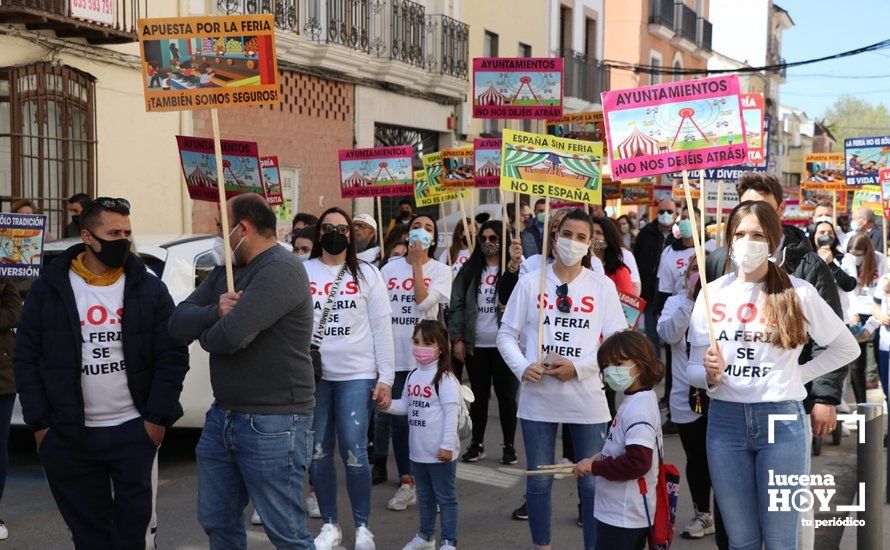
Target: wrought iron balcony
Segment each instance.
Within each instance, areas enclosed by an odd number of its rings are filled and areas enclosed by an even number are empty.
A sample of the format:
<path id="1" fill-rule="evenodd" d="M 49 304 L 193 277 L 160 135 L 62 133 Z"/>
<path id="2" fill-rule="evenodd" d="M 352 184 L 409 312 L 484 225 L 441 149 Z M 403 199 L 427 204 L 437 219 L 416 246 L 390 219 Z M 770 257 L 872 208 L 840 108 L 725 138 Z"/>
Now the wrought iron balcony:
<path id="1" fill-rule="evenodd" d="M 568 97 L 576 97 L 592 103 L 600 103 L 600 94 L 610 89 L 610 69 L 600 61 L 589 58 L 579 52 L 572 50 L 563 51 L 565 77 L 564 90 L 564 95 Z"/>
<path id="2" fill-rule="evenodd" d="M 223 14 L 241 14 L 274 13 L 277 28 L 316 43 L 335 44 L 378 58 L 390 59 L 434 73 L 466 80 L 468 76 L 468 25 L 444 15 L 427 14 L 424 5 L 408 0 L 217 0 L 217 11 Z"/>
<path id="3" fill-rule="evenodd" d="M 663 26 L 669 29 L 674 29 L 674 0 L 652 0 L 650 7 L 649 23 Z"/>
<path id="4" fill-rule="evenodd" d="M 104 13 L 97 11 L 92 15 L 77 16 L 70 0 L 0 0 L 0 23 L 23 24 L 30 30 L 52 30 L 61 38 L 81 37 L 94 44 L 109 44 L 133 42 L 137 40 L 136 31 L 137 20 L 148 16 L 148 0 L 108 0 L 110 10 Z"/>
<path id="5" fill-rule="evenodd" d="M 698 17 L 699 26 L 697 43 L 702 49 L 708 52 L 712 52 L 712 23 L 708 20 L 702 17 Z"/>
<path id="6" fill-rule="evenodd" d="M 698 16 L 694 9 L 690 8 L 680 1 L 675 4 L 676 9 L 675 16 L 675 31 L 680 37 L 688 40 L 694 43 L 696 42 L 697 26 L 697 22 Z"/>

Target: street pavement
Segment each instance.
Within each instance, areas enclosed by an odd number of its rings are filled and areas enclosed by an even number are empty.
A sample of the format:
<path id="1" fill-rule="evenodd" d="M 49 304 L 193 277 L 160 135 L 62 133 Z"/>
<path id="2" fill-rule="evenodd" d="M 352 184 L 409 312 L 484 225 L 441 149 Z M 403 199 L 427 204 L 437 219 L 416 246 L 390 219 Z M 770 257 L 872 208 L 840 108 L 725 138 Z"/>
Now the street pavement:
<path id="1" fill-rule="evenodd" d="M 459 547 L 469 549 L 521 549 L 530 547 L 528 523 L 510 519 L 510 512 L 520 504 L 524 486 L 524 462 L 511 466 L 500 466 L 500 435 L 496 403 L 492 400 L 486 442 L 487 458 L 475 464 L 458 464 L 457 485 L 460 514 Z M 10 474 L 0 513 L 10 529 L 10 539 L 0 543 L 0 549 L 53 549 L 71 547 L 65 526 L 55 507 L 31 442 L 30 434 L 21 429 L 13 432 Z M 199 432 L 191 430 L 174 430 L 165 442 L 160 454 L 159 523 L 158 544 L 162 549 L 193 550 L 208 548 L 207 540 L 196 519 L 195 506 L 197 490 L 193 449 Z M 400 513 L 386 510 L 386 503 L 396 489 L 394 463 L 390 457 L 390 482 L 373 488 L 371 526 L 380 550 L 398 550 L 416 534 L 418 517 L 416 506 Z M 554 480 L 553 505 L 553 547 L 558 550 L 582 548 L 582 530 L 577 524 L 577 488 L 573 479 Z M 841 486 L 838 498 L 851 500 L 856 474 L 855 430 L 852 437 L 845 437 L 839 447 L 827 441 L 823 446 L 821 456 L 813 458 L 813 472 L 833 473 Z M 846 533 L 836 529 L 818 529 L 816 549 L 856 549 L 855 529 L 849 528 Z M 354 532 L 340 465 L 339 472 L 341 525 L 344 529 L 344 548 L 352 548 Z M 677 465 L 684 474 L 684 456 L 678 436 L 666 436 L 665 441 L 666 460 Z M 678 533 L 693 512 L 685 479 L 681 488 L 678 517 Z M 260 526 L 248 528 L 248 544 L 251 549 L 273 549 Z M 713 535 L 696 541 L 681 539 L 678 534 L 673 549 L 715 548 Z M 885 546 L 890 543 L 890 506 L 884 506 Z M 320 529 L 320 520 L 309 520 L 313 537 Z M 517 435 L 517 448 L 522 458 L 521 437 Z"/>

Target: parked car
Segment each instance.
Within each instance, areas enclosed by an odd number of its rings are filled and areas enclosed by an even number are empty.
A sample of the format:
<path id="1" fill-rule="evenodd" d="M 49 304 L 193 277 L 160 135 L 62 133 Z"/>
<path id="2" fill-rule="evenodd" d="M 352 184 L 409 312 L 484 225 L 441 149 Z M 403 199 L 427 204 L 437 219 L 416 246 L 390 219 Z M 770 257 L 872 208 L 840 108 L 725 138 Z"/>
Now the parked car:
<path id="1" fill-rule="evenodd" d="M 185 235 L 179 236 L 139 235 L 135 240 L 137 252 L 148 268 L 166 284 L 176 305 L 191 294 L 204 277 L 217 266 L 217 255 L 213 250 L 215 237 L 208 235 Z M 190 368 L 185 378 L 181 401 L 185 414 L 174 427 L 199 428 L 203 426 L 204 416 L 213 401 L 209 371 L 209 354 L 196 342 L 189 344 Z M 44 263 L 48 264 L 70 246 L 81 242 L 79 238 L 71 238 L 47 243 L 44 248 Z M 18 401 L 13 412 L 12 425 L 24 425 Z M 19 286 L 25 298 L 30 280 Z M 279 243 L 289 249 L 291 245 Z"/>

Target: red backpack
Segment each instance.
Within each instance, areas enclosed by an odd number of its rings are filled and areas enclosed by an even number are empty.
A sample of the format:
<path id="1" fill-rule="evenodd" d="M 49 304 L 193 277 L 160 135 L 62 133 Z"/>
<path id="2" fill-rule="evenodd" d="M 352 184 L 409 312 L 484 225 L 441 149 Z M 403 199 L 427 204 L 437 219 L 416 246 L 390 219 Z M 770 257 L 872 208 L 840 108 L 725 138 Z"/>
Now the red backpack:
<path id="1" fill-rule="evenodd" d="M 659 465 L 656 486 L 656 507 L 654 521 L 651 517 L 646 496 L 648 491 L 646 482 L 644 477 L 637 480 L 643 500 L 646 515 L 650 530 L 649 545 L 650 550 L 667 550 L 671 545 L 674 538 L 674 527 L 676 519 L 676 513 L 680 484 L 680 473 L 674 465 L 664 463 L 662 449 L 656 436 L 656 446 L 658 453 Z"/>

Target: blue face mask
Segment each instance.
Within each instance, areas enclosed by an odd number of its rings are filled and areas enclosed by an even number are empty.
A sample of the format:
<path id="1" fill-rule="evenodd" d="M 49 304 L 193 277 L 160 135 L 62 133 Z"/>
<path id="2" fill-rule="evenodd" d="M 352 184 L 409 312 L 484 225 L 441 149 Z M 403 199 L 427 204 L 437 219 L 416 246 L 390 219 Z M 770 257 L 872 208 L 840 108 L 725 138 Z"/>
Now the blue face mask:
<path id="1" fill-rule="evenodd" d="M 618 365 L 616 366 L 608 366 L 603 371 L 603 377 L 608 386 L 617 393 L 622 393 L 628 389 L 633 383 L 636 377 L 631 375 L 630 372 L 632 367 Z"/>
<path id="2" fill-rule="evenodd" d="M 679 230 L 682 238 L 693 238 L 693 231 L 691 223 L 689 219 L 683 219 L 678 223 Z"/>
<path id="3" fill-rule="evenodd" d="M 408 239 L 409 245 L 412 245 L 416 242 L 420 242 L 424 250 L 429 249 L 432 243 L 433 237 L 428 231 L 422 228 L 418 228 L 410 230 Z"/>

